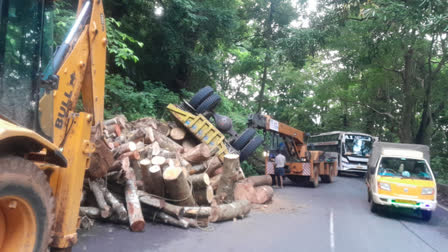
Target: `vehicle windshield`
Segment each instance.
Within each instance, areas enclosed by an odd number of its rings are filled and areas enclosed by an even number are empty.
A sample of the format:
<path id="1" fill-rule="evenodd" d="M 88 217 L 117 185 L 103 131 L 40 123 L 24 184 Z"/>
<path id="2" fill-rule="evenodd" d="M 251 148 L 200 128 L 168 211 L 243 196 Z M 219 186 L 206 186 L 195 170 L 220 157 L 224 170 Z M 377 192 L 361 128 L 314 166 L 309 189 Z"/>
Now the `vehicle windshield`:
<path id="1" fill-rule="evenodd" d="M 35 95 L 37 91 L 36 80 L 37 72 L 39 68 L 39 59 L 41 28 L 40 24 L 42 19 L 41 12 L 42 2 L 34 0 L 2 0 L 0 4 L 1 15 L 0 20 L 0 111 L 1 115 L 21 125 L 29 128 L 33 128 L 37 107 Z"/>
<path id="2" fill-rule="evenodd" d="M 373 142 L 372 137 L 360 135 L 355 135 L 351 134 L 349 135 L 345 135 L 345 143 L 344 147 L 345 151 L 344 155 L 350 155 L 364 157 L 369 157 L 371 153 L 372 147 Z"/>
<path id="3" fill-rule="evenodd" d="M 378 175 L 382 176 L 386 176 L 397 177 L 418 179 L 427 180 L 432 180 L 432 177 L 428 167 L 424 160 L 419 160 L 406 158 L 382 157 L 380 165 L 378 171 Z"/>

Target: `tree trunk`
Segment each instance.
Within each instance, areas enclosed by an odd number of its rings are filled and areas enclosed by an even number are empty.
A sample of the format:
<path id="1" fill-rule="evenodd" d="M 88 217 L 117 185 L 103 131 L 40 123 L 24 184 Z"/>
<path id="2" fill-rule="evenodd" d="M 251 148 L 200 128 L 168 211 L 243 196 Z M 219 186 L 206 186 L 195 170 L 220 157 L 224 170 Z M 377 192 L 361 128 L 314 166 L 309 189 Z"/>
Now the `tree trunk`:
<path id="1" fill-rule="evenodd" d="M 185 129 L 177 127 L 172 129 L 171 128 L 170 137 L 173 139 L 177 141 L 180 141 L 184 139 L 186 134 L 186 133 Z"/>
<path id="2" fill-rule="evenodd" d="M 137 188 L 135 182 L 136 181 L 132 179 L 128 179 L 126 182 L 125 189 L 125 197 L 127 205 L 128 217 L 129 219 L 130 229 L 135 232 L 140 232 L 144 230 L 145 225 L 145 221 L 143 217 L 142 211 L 139 199 L 137 192 Z"/>
<path id="3" fill-rule="evenodd" d="M 156 165 L 154 165 L 147 169 L 146 168 L 147 172 L 142 172 L 144 184 L 145 191 L 149 193 L 157 196 L 164 197 L 165 195 L 165 186 L 160 166 Z"/>
<path id="4" fill-rule="evenodd" d="M 194 199 L 192 195 L 192 189 L 189 184 L 187 179 L 181 167 L 169 167 L 163 172 L 163 177 L 165 184 L 166 192 L 169 198 L 178 205 L 185 206 L 195 206 L 196 204 Z"/>
<path id="5" fill-rule="evenodd" d="M 210 222 L 219 222 L 228 220 L 232 220 L 235 218 L 242 218 L 248 215 L 251 209 L 251 205 L 249 201 L 245 200 L 240 200 L 242 201 L 236 201 L 232 203 L 228 204 L 224 204 L 213 207 L 212 208 L 212 212 L 209 218 Z"/>
<path id="6" fill-rule="evenodd" d="M 154 131 L 153 131 L 155 139 L 161 147 L 170 151 L 175 152 L 182 150 L 183 147 L 170 138 L 156 130 Z"/>
<path id="7" fill-rule="evenodd" d="M 210 205 L 212 202 L 214 194 L 213 193 L 213 188 L 209 185 L 204 188 L 200 188 L 198 189 L 194 188 L 193 193 L 194 198 L 197 204 L 202 205 Z"/>
<path id="8" fill-rule="evenodd" d="M 151 195 L 143 191 L 138 191 L 140 202 L 144 204 L 161 210 L 168 214 L 176 217 L 180 217 L 183 216 L 184 211 L 184 207 L 178 206 L 165 202 L 165 200 L 154 197 Z"/>
<path id="9" fill-rule="evenodd" d="M 201 163 L 205 161 L 211 157 L 211 154 L 210 149 L 208 145 L 204 143 L 201 143 L 193 148 L 184 153 L 182 156 L 184 159 L 192 164 L 197 164 Z"/>
<path id="10" fill-rule="evenodd" d="M 101 187 L 98 182 L 90 180 L 88 180 L 89 186 L 94 195 L 99 208 L 100 208 L 102 218 L 106 218 L 110 216 L 111 214 L 110 206 L 107 203 L 104 197 L 104 195 L 100 187 Z"/>
<path id="11" fill-rule="evenodd" d="M 272 177 L 269 175 L 262 175 L 258 176 L 252 176 L 247 178 L 247 181 L 253 185 L 255 187 L 264 185 L 268 185 L 268 186 L 272 185 Z"/>
<path id="12" fill-rule="evenodd" d="M 229 203 L 233 201 L 234 197 L 234 185 L 238 175 L 239 169 L 239 155 L 235 154 L 226 154 L 224 157 L 223 172 L 220 180 L 219 181 L 218 186 L 216 192 L 216 199 L 218 204 L 223 203 Z"/>
<path id="13" fill-rule="evenodd" d="M 205 162 L 204 164 L 206 168 L 206 173 L 210 176 L 208 177 L 213 177 L 214 173 L 216 169 L 222 166 L 222 162 L 220 160 L 217 156 L 215 156 Z"/>
<path id="14" fill-rule="evenodd" d="M 105 200 L 112 206 L 112 210 L 116 213 L 118 218 L 122 221 L 126 221 L 127 219 L 127 212 L 123 204 L 109 191 L 108 191 L 106 187 L 103 187 L 101 188 L 104 194 Z"/>
<path id="15" fill-rule="evenodd" d="M 198 174 L 190 176 L 189 175 L 189 179 L 192 185 L 194 190 L 199 189 L 197 190 L 202 189 L 208 187 L 210 184 L 210 180 L 209 176 L 205 173 L 200 173 L 202 174 Z"/>

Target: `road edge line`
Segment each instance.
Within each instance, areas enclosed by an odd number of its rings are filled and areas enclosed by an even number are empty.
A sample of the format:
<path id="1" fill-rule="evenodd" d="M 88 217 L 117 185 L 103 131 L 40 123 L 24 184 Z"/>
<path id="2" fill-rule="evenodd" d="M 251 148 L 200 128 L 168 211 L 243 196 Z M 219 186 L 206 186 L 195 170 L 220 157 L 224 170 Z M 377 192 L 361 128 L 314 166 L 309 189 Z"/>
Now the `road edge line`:
<path id="1" fill-rule="evenodd" d="M 438 203 L 437 205 L 439 205 L 437 206 L 448 212 L 448 208 Z"/>

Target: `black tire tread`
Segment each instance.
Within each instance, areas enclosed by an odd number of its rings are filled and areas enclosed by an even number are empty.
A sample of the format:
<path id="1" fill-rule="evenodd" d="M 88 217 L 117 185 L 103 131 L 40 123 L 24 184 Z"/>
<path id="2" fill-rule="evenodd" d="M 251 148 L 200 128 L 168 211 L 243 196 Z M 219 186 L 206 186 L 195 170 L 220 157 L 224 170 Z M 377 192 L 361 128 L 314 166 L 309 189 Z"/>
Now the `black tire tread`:
<path id="1" fill-rule="evenodd" d="M 256 132 L 256 130 L 252 128 L 247 128 L 242 134 L 238 136 L 238 137 L 231 145 L 237 150 L 242 150 L 245 145 L 255 136 Z"/>
<path id="2" fill-rule="evenodd" d="M 263 138 L 260 136 L 256 136 L 248 143 L 244 147 L 241 151 L 240 154 L 240 161 L 243 161 L 247 159 L 263 142 Z"/>
<path id="3" fill-rule="evenodd" d="M 221 100 L 220 96 L 216 94 L 213 94 L 206 99 L 198 106 L 196 110 L 199 114 L 204 113 L 204 112 L 213 110 L 219 103 Z"/>
<path id="4" fill-rule="evenodd" d="M 41 243 L 35 247 L 33 251 L 46 251 L 51 241 L 55 215 L 55 204 L 51 188 L 47 180 L 45 173 L 41 170 L 32 162 L 16 156 L 4 156 L 0 158 L 0 193 L 2 188 L 2 187 L 10 185 L 25 186 L 32 189 L 42 202 L 45 209 L 39 209 L 45 212 L 45 217 L 43 231 L 40 239 Z M 43 216 L 35 214 L 39 217 Z"/>
<path id="5" fill-rule="evenodd" d="M 202 88 L 190 99 L 189 103 L 192 107 L 196 109 L 203 101 L 211 95 L 214 91 L 210 86 L 206 86 Z"/>

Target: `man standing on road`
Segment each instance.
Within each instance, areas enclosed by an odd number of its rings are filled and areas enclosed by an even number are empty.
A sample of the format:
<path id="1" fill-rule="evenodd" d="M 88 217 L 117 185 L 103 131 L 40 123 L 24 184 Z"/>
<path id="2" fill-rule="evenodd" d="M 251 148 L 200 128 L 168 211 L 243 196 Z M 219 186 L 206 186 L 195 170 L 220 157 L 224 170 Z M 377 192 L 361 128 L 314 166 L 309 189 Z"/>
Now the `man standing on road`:
<path id="1" fill-rule="evenodd" d="M 284 155 L 283 155 L 279 152 L 275 158 L 275 175 L 277 183 L 278 186 L 279 184 L 282 189 L 283 187 L 283 177 L 285 173 L 285 169 L 284 169 L 286 161 L 286 159 Z"/>

